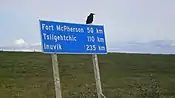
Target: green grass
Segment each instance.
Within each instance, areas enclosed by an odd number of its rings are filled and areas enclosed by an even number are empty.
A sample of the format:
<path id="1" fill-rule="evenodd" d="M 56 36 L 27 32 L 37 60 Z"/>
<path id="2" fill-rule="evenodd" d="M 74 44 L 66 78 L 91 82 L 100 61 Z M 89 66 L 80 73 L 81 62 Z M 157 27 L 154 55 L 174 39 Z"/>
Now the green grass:
<path id="1" fill-rule="evenodd" d="M 150 90 L 153 89 L 145 84 L 154 85 L 150 79 L 154 79 L 158 81 L 160 86 L 156 89 L 163 89 L 160 98 L 175 98 L 175 55 L 159 55 L 137 54 L 118 54 L 110 53 L 106 55 L 98 55 L 102 86 L 104 94 L 107 98 L 153 98 L 151 97 L 142 97 L 139 95 L 147 94 L 148 91 L 143 91 L 139 90 L 139 85 L 142 85 L 141 88 Z M 0 98 L 55 98 L 55 93 L 54 88 L 52 68 L 51 60 L 51 56 L 46 54 L 40 53 L 35 53 L 13 52 L 0 52 Z M 96 98 L 92 96 L 94 95 L 96 96 L 96 92 L 94 76 L 91 55 L 58 55 L 60 75 L 61 81 L 62 94 L 63 98 Z M 149 77 L 151 73 L 154 76 Z M 84 95 L 88 97 L 79 97 Z"/>

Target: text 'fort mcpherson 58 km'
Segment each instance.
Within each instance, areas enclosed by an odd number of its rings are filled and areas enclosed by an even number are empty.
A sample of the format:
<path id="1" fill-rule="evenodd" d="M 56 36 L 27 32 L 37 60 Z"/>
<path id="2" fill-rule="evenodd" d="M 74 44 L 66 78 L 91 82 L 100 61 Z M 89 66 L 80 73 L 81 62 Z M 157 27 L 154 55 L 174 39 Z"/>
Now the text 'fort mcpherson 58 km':
<path id="1" fill-rule="evenodd" d="M 59 22 L 49 21 L 39 20 L 40 24 L 41 40 L 42 44 L 42 48 L 43 52 L 48 53 L 60 53 L 79 54 L 106 54 L 107 52 L 105 37 L 104 31 L 104 27 L 100 25 L 93 25 L 79 24 L 71 23 Z"/>

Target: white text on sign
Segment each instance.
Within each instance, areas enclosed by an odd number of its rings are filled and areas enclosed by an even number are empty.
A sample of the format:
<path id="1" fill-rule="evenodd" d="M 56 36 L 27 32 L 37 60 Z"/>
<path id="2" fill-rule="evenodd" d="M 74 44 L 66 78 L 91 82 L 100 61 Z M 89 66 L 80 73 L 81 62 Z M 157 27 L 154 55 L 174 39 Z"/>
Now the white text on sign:
<path id="1" fill-rule="evenodd" d="M 104 38 L 101 38 L 97 37 L 98 42 L 104 42 Z"/>
<path id="2" fill-rule="evenodd" d="M 93 36 L 87 36 L 88 42 L 95 42 L 95 37 Z"/>
<path id="3" fill-rule="evenodd" d="M 103 46 L 98 46 L 98 49 L 104 51 L 105 49 L 105 47 Z"/>
<path id="4" fill-rule="evenodd" d="M 86 50 L 89 51 L 95 51 L 96 50 L 96 46 L 94 45 L 86 45 Z"/>
<path id="5" fill-rule="evenodd" d="M 54 31 L 54 27 L 55 26 L 51 25 L 42 24 L 42 30 L 53 31 Z"/>

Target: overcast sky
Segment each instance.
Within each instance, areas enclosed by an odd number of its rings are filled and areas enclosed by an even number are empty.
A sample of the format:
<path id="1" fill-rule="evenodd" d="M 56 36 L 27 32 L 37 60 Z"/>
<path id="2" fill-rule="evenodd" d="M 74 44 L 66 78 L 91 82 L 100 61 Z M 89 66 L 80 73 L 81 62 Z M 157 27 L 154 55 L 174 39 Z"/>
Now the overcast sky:
<path id="1" fill-rule="evenodd" d="M 131 42 L 129 41 L 139 42 L 155 40 L 175 40 L 175 0 L 0 0 L 0 45 L 12 45 L 16 42 L 20 43 L 20 39 L 32 44 L 40 42 L 40 38 L 39 23 L 38 19 L 42 19 L 58 21 L 67 22 L 85 23 L 86 17 L 90 12 L 94 12 L 95 14 L 94 24 L 101 24 L 105 26 L 106 39 L 108 44 L 115 46 L 114 43 L 119 42 Z"/>

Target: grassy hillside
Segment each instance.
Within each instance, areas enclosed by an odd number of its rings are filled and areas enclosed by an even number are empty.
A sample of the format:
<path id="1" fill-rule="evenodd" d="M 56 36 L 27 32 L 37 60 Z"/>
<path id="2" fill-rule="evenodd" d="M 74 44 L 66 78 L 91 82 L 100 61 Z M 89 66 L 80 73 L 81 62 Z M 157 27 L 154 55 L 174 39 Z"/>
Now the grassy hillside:
<path id="1" fill-rule="evenodd" d="M 161 97 L 153 97 L 156 98 L 175 98 L 175 55 L 161 55 L 121 54 L 111 54 L 105 55 L 99 55 L 99 65 L 101 73 L 101 78 L 103 90 L 107 98 L 154 98 L 152 97 L 143 97 L 146 96 L 154 96 L 161 95 Z M 55 91 L 54 91 L 52 71 L 51 59 L 50 55 L 39 53 L 5 52 L 0 52 L 0 98 L 54 98 Z M 63 98 L 95 98 L 96 92 L 95 86 L 94 75 L 92 65 L 91 55 L 60 55 L 58 56 L 60 67 L 61 83 Z M 81 95 L 83 97 L 77 97 Z"/>

